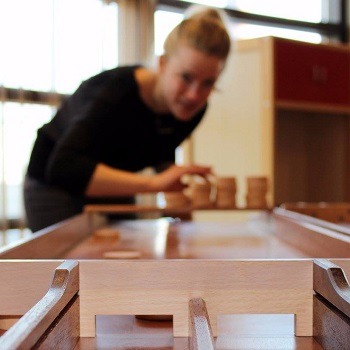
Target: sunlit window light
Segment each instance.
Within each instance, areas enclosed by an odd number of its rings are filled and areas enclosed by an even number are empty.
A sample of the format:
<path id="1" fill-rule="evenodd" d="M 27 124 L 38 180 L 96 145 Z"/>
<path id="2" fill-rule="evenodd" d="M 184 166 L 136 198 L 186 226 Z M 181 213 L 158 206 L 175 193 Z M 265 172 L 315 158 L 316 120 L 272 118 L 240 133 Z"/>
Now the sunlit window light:
<path id="1" fill-rule="evenodd" d="M 230 29 L 232 37 L 236 40 L 250 39 L 255 38 L 269 36 L 273 36 L 302 41 L 313 43 L 321 43 L 322 37 L 319 33 L 315 33 L 289 29 L 281 28 L 270 27 L 258 25 L 246 24 L 241 23 L 239 24 L 233 24 Z"/>

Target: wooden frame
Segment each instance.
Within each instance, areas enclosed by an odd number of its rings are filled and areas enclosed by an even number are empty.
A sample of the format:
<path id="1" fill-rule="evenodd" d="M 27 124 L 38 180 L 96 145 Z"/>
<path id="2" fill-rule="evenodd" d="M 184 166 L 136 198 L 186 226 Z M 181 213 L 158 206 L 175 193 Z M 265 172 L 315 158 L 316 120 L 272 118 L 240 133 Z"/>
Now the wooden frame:
<path id="1" fill-rule="evenodd" d="M 81 305 L 81 336 L 90 337 L 95 335 L 95 315 L 118 314 L 173 315 L 174 337 L 188 336 L 188 302 L 191 298 L 200 297 L 204 299 L 207 305 L 214 336 L 217 336 L 217 316 L 221 314 L 248 313 L 273 313 L 296 314 L 295 334 L 301 336 L 312 336 L 312 260 L 289 261 L 277 260 L 270 261 L 258 260 L 170 260 L 148 261 L 86 261 L 80 261 L 81 281 L 80 295 Z M 130 300 L 135 302 L 130 306 Z M 286 274 L 291 278 L 285 279 Z"/>
<path id="2" fill-rule="evenodd" d="M 325 294 L 319 290 L 328 286 L 329 293 L 334 293 L 334 284 L 324 277 L 320 287 L 317 283 L 317 268 L 330 279 L 329 260 L 296 259 L 288 260 L 215 260 L 188 259 L 184 260 L 79 260 L 75 263 L 67 262 L 61 266 L 79 264 L 79 298 L 72 295 L 60 304 L 60 310 L 49 311 L 51 318 L 48 322 L 57 333 L 44 331 L 38 342 L 48 338 L 56 343 L 66 337 L 74 343 L 76 336 L 67 331 L 66 323 L 76 326 L 78 321 L 75 315 L 79 314 L 80 330 L 80 337 L 95 337 L 95 316 L 100 315 L 173 315 L 174 337 L 192 337 L 192 349 L 207 349 L 213 337 L 217 336 L 217 316 L 228 314 L 295 314 L 295 332 L 297 336 L 310 336 L 314 333 L 316 339 L 321 343 L 326 341 L 348 341 L 350 308 L 346 301 L 345 312 L 329 294 Z M 54 297 L 50 292 L 40 301 L 50 284 L 50 278 L 54 269 L 60 268 L 61 260 L 0 260 L 0 267 L 0 316 L 4 318 L 25 315 L 0 340 L 0 344 L 14 332 L 26 332 L 28 327 L 18 327 L 35 312 L 39 316 L 44 314 L 37 306 L 47 304 L 48 296 Z M 280 229 L 288 233 L 292 243 L 302 247 L 310 239 L 322 255 L 322 246 L 326 246 L 329 255 L 340 256 L 348 250 L 348 235 L 330 228 L 318 226 L 313 220 L 320 220 L 277 208 L 271 216 L 275 235 Z M 45 232 L 58 240 L 61 235 L 68 238 L 66 231 L 72 233 L 77 232 L 82 237 L 87 237 L 93 229 L 107 222 L 100 214 L 85 213 L 60 225 L 56 225 Z M 33 255 L 38 254 L 50 240 L 42 233 L 25 243 Z M 333 264 L 340 266 L 346 274 L 350 274 L 350 259 L 332 259 Z M 325 329 L 320 333 L 331 317 L 333 327 L 339 327 L 339 338 Z M 26 248 L 19 245 L 10 249 L 12 256 L 16 256 L 16 249 L 21 255 Z M 53 255 L 63 251 L 61 246 L 52 250 Z M 205 332 L 197 332 L 198 323 L 202 325 Z M 342 287 L 348 288 L 343 277 Z M 57 317 L 52 321 L 52 311 Z M 206 346 L 200 347 L 204 338 Z M 33 331 L 39 336 L 42 331 Z M 21 339 L 16 336 L 10 336 L 14 339 Z M 62 339 L 60 331 L 65 335 Z"/>
<path id="3" fill-rule="evenodd" d="M 312 260 L 271 261 L 253 260 L 249 261 L 229 260 L 186 260 L 132 261 L 116 261 L 80 260 L 79 264 L 80 276 L 80 337 L 95 337 L 95 315 L 133 315 L 137 314 L 152 315 L 173 315 L 174 337 L 189 337 L 189 301 L 193 298 L 203 298 L 208 306 L 209 318 L 212 325 L 213 335 L 217 336 L 217 316 L 221 314 L 248 313 L 272 313 L 295 314 L 295 333 L 299 336 L 312 336 Z M 1 261 L 0 277 L 3 282 L 0 297 L 0 315 L 24 314 L 35 299 L 39 299 L 48 279 L 42 271 L 48 272 L 57 265 L 57 261 L 23 261 L 11 262 Z M 31 284 L 32 292 L 26 293 L 27 282 L 23 278 L 39 273 L 39 277 Z M 26 296 L 28 301 L 18 305 L 17 300 Z M 13 281 L 14 272 L 20 277 Z M 292 276 L 286 282 L 284 275 Z"/>
<path id="4" fill-rule="evenodd" d="M 39 349 L 51 347 L 58 342 L 65 348 L 73 350 L 78 338 L 79 311 L 78 286 L 81 294 L 80 321 L 84 323 L 84 316 L 87 309 L 95 309 L 91 315 L 94 320 L 94 314 L 105 313 L 105 305 L 128 314 L 158 311 L 167 313 L 175 306 L 179 310 L 183 307 L 187 310 L 179 314 L 181 321 L 189 327 L 186 333 L 180 335 L 190 337 L 190 349 L 202 350 L 215 349 L 214 337 L 215 333 L 210 326 L 217 311 L 224 313 L 289 312 L 293 309 L 308 309 L 306 317 L 308 325 L 313 319 L 313 335 L 326 350 L 335 347 L 347 348 L 349 339 L 350 321 L 350 287 L 341 267 L 326 259 L 317 260 L 268 261 L 150 261 L 145 268 L 140 268 L 140 263 L 125 261 L 114 262 L 98 261 L 79 261 L 82 281 L 79 285 L 78 261 L 67 261 L 56 267 L 52 283 L 47 293 L 13 326 L 0 339 L 0 349 L 27 348 L 34 346 Z M 20 276 L 41 276 L 33 284 L 34 293 L 28 293 L 31 300 L 47 283 L 47 272 L 44 279 L 41 273 L 51 271 L 57 265 L 57 261 L 1 261 L 0 277 L 4 283 L 1 289 L 0 309 L 11 314 L 18 311 L 15 302 L 9 302 L 8 298 L 17 299 L 17 295 L 12 294 L 13 289 L 18 287 L 18 279 L 9 278 L 15 272 Z M 210 273 L 210 278 L 203 289 L 197 287 L 203 285 L 203 275 L 199 274 L 198 266 L 205 267 L 206 274 Z M 350 259 L 336 259 L 335 262 L 343 265 L 346 270 L 350 270 Z M 287 272 L 289 277 L 299 272 L 294 281 L 286 280 L 280 276 Z M 189 284 L 194 284 L 196 288 L 186 293 Z M 84 325 L 81 326 L 80 337 L 84 336 Z M 91 294 L 92 290 L 99 296 L 98 300 Z M 313 291 L 317 292 L 311 306 Z M 114 273 L 121 278 L 113 280 Z M 289 289 L 295 287 L 295 282 L 299 282 L 296 289 Z M 94 281 L 94 276 L 99 276 L 98 281 Z M 262 290 L 265 296 L 258 295 Z M 23 296 L 28 294 L 22 289 Z M 302 319 L 297 317 L 297 324 Z M 169 273 L 175 269 L 175 274 Z M 22 279 L 22 284 L 28 283 Z M 312 264 L 314 272 L 312 276 Z"/>

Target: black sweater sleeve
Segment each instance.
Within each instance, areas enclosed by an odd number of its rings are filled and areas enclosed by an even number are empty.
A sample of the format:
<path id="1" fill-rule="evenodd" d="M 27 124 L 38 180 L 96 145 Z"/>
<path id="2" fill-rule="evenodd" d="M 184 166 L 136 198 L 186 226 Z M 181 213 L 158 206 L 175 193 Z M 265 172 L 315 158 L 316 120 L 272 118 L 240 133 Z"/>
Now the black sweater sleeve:
<path id="1" fill-rule="evenodd" d="M 83 193 L 85 190 L 97 164 L 97 161 L 92 158 L 86 150 L 93 148 L 93 140 L 90 129 L 84 122 L 79 122 L 65 132 L 63 136 L 56 144 L 49 157 L 46 165 L 45 178 L 45 182 L 50 185 L 61 187 L 73 193 Z"/>

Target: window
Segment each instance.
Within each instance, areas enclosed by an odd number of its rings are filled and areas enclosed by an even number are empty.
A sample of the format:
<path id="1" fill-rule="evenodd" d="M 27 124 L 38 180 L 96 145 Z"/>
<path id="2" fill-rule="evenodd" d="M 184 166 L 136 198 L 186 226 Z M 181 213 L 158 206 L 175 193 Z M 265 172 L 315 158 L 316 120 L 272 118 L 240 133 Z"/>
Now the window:
<path id="1" fill-rule="evenodd" d="M 114 67 L 118 64 L 118 28 L 117 24 L 118 8 L 115 2 L 98 0 L 16 0 L 1 0 L 0 5 L 0 43 L 1 47 L 0 64 L 0 222 L 4 227 L 12 226 L 7 223 L 23 217 L 22 192 L 22 183 L 37 129 L 52 118 L 56 110 L 55 102 L 59 101 L 62 94 L 70 94 L 75 90 L 82 80 L 103 70 Z"/>
<path id="2" fill-rule="evenodd" d="M 279 0 L 221 0 L 215 2 L 215 6 L 225 9 L 231 21 L 231 31 L 233 39 L 244 39 L 271 35 L 293 39 L 318 43 L 322 41 L 340 41 L 347 42 L 348 37 L 346 20 L 347 0 L 314 0 L 306 1 L 300 0 L 284 2 L 282 7 Z M 213 6 L 213 2 L 208 0 L 201 0 L 193 1 L 159 0 L 158 5 L 158 10 L 182 14 L 188 6 L 194 3 Z"/>
<path id="3" fill-rule="evenodd" d="M 171 12 L 169 11 L 157 10 L 155 13 L 155 55 L 161 55 L 163 51 L 163 44 L 166 38 L 171 31 L 176 25 L 180 23 L 183 17 L 182 13 Z"/>
<path id="4" fill-rule="evenodd" d="M 2 53 L 0 59 L 0 85 L 10 88 L 10 87 L 44 91 L 51 90 L 64 93 L 72 93 L 82 80 L 104 69 L 114 67 L 117 63 L 117 7 L 115 3 L 106 6 L 101 0 L 36 0 L 32 1 L 20 0 L 14 2 L 10 0 L 2 0 L 0 4 L 0 21 Z"/>

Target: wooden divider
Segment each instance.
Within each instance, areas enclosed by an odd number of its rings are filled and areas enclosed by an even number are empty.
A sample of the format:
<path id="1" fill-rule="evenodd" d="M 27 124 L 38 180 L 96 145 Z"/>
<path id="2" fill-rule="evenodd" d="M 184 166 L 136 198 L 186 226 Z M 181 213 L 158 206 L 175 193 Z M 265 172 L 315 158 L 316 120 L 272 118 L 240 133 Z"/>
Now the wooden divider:
<path id="1" fill-rule="evenodd" d="M 213 335 L 208 314 L 206 307 L 205 301 L 200 298 L 194 298 L 189 301 L 189 313 L 190 321 L 189 319 L 190 327 L 190 350 L 215 350 Z"/>
<path id="2" fill-rule="evenodd" d="M 234 314 L 295 314 L 295 335 L 300 336 L 312 336 L 312 270 L 313 260 L 303 260 L 140 260 L 136 261 L 83 260 L 79 260 L 80 280 L 79 296 L 80 302 L 80 337 L 95 337 L 95 315 L 173 315 L 174 337 L 189 337 L 189 301 L 194 298 L 202 298 L 206 303 L 213 335 L 217 335 L 217 315 Z M 2 282 L 0 289 L 0 315 L 22 315 L 41 299 L 49 287 L 53 271 L 61 261 L 0 261 L 0 278 Z"/>
<path id="3" fill-rule="evenodd" d="M 80 261 L 81 337 L 95 337 L 95 315 L 173 315 L 174 336 L 189 337 L 188 303 L 191 298 L 203 298 L 206 303 L 214 336 L 217 336 L 217 316 L 225 314 L 296 314 L 295 332 L 296 336 L 312 336 L 312 260 L 300 260 L 196 260 L 130 261 L 100 261 L 84 260 Z"/>

